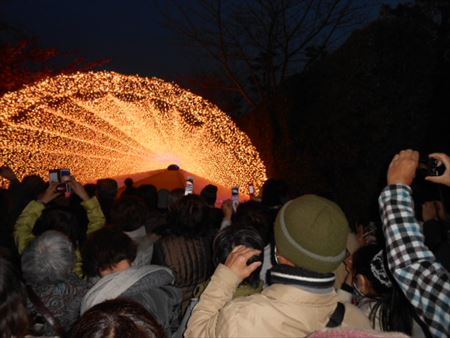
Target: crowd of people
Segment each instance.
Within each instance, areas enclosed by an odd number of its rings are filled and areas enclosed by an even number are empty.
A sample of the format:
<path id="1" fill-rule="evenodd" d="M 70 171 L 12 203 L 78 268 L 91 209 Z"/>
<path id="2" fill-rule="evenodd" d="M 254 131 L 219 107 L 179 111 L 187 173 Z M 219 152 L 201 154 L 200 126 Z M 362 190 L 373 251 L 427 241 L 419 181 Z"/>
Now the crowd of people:
<path id="1" fill-rule="evenodd" d="M 130 178 L 121 193 L 115 180 L 105 178 L 84 186 L 73 177 L 63 184 L 70 193 L 61 191 L 61 183 L 47 183 L 39 176 L 31 175 L 19 180 L 9 166 L 0 167 L 0 175 L 11 183 L 0 192 L 0 338 L 33 336 L 46 337 L 313 337 L 450 337 L 449 220 L 443 201 L 427 200 L 414 204 L 412 184 L 419 165 L 419 154 L 412 150 L 403 150 L 392 159 L 387 172 L 387 184 L 379 196 L 380 223 L 353 227 L 337 203 L 317 195 L 290 196 L 288 185 L 281 180 L 269 179 L 264 183 L 260 197 L 241 203 L 236 209 L 230 200 L 216 208 L 217 187 L 208 184 L 199 195 L 185 193 L 184 189 L 158 190 L 152 185 L 135 186 Z M 438 176 L 427 176 L 426 180 L 438 185 L 450 186 L 450 157 L 441 153 L 430 154 L 444 170 Z"/>

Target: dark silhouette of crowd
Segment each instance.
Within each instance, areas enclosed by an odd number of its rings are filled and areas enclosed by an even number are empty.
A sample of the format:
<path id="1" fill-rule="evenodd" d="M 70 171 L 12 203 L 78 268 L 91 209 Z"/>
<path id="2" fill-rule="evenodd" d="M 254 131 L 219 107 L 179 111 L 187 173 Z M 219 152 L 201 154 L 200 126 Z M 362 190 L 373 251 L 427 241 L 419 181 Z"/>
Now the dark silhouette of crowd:
<path id="1" fill-rule="evenodd" d="M 325 197 L 311 194 L 292 196 L 288 185 L 281 179 L 267 179 L 258 196 L 248 196 L 236 207 L 230 199 L 217 206 L 218 188 L 212 184 L 205 186 L 200 194 L 185 194 L 185 189 L 165 190 L 148 184 L 138 185 L 129 177 L 122 188 L 111 178 L 83 185 L 73 176 L 63 183 L 47 182 L 34 174 L 19 180 L 8 166 L 0 167 L 0 176 L 8 183 L 0 192 L 0 338 L 33 336 L 38 337 L 314 337 L 423 337 L 443 338 L 450 336 L 450 259 L 449 218 L 442 194 L 425 197 L 414 182 L 420 168 L 418 151 L 404 150 L 394 156 L 387 170 L 387 184 L 379 196 L 380 219 L 366 220 L 363 224 L 351 224 L 339 205 Z M 441 170 L 425 177 L 435 187 L 450 188 L 450 157 L 441 153 L 429 154 Z"/>

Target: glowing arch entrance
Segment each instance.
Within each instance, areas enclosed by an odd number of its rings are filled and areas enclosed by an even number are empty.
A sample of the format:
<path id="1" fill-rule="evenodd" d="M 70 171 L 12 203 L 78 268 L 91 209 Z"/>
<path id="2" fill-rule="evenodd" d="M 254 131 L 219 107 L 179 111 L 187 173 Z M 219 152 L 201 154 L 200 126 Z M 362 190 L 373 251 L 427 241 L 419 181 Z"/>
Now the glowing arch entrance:
<path id="1" fill-rule="evenodd" d="M 264 166 L 256 150 L 246 135 L 221 111 L 214 105 L 174 84 L 155 78 L 122 75 L 112 72 L 91 72 L 59 76 L 45 80 L 16 92 L 9 93 L 0 98 L 0 162 L 10 165 L 20 176 L 33 173 L 46 177 L 49 168 L 69 167 L 80 180 L 86 181 L 102 177 L 110 177 L 164 168 L 173 163 L 186 170 L 223 186 L 239 185 L 245 190 L 249 182 L 253 182 L 258 189 L 266 178 Z"/>

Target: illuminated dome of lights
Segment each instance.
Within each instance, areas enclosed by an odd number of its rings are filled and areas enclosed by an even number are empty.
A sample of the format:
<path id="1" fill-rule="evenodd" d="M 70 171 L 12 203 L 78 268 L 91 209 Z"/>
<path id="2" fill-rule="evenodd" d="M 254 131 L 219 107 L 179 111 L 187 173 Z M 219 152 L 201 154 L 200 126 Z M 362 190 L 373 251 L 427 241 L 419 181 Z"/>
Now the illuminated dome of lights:
<path id="1" fill-rule="evenodd" d="M 162 79 L 133 76 L 127 76 L 112 72 L 88 72 L 53 77 L 18 91 L 5 94 L 0 100 L 0 164 L 10 165 L 20 177 L 36 173 L 47 179 L 49 169 L 67 166 L 78 179 L 85 182 L 99 178 L 130 174 L 164 168 L 173 163 L 188 171 L 226 187 L 237 184 L 245 189 L 249 182 L 253 182 L 256 188 L 260 187 L 266 178 L 264 166 L 255 148 L 245 134 L 239 130 L 227 115 L 205 99 Z"/>

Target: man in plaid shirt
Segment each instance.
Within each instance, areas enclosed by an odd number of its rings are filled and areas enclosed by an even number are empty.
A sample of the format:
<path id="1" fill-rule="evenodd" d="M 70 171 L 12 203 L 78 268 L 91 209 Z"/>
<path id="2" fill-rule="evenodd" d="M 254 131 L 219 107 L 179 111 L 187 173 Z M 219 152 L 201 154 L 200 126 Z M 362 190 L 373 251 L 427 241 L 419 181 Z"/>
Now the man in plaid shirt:
<path id="1" fill-rule="evenodd" d="M 440 263 L 436 262 L 434 255 L 424 244 L 424 237 L 420 226 L 415 217 L 411 190 L 410 186 L 414 178 L 419 160 L 418 152 L 410 150 L 405 150 L 394 156 L 388 170 L 388 184 L 382 192 L 379 198 L 380 209 L 386 241 L 387 255 L 389 267 L 395 279 L 415 309 L 421 320 L 427 324 L 433 337 L 446 338 L 450 337 L 450 274 Z M 438 160 L 445 165 L 446 169 L 443 175 L 435 177 L 426 177 L 429 181 L 450 185 L 450 158 L 444 154 L 432 154 L 429 156 Z"/>

